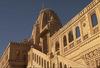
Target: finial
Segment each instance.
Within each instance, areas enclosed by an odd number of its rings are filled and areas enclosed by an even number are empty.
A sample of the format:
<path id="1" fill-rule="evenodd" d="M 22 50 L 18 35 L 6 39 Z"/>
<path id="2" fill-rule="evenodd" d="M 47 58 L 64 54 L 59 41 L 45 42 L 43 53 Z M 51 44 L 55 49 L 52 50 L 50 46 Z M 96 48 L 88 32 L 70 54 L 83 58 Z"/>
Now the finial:
<path id="1" fill-rule="evenodd" d="M 46 8 L 45 7 L 44 2 L 44 0 L 42 0 L 42 9 Z"/>

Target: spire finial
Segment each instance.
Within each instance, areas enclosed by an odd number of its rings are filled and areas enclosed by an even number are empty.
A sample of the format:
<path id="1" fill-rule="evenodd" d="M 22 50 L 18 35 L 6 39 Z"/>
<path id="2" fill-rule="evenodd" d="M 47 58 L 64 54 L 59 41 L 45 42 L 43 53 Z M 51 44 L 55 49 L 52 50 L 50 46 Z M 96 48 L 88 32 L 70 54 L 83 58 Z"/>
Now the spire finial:
<path id="1" fill-rule="evenodd" d="M 42 9 L 46 8 L 45 7 L 44 2 L 44 0 L 42 0 Z"/>

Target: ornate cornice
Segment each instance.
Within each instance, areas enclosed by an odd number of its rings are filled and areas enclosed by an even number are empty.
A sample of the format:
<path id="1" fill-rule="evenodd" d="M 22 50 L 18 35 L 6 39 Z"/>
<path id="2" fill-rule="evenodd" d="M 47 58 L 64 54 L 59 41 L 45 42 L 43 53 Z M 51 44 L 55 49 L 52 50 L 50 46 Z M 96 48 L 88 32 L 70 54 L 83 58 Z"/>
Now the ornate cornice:
<path id="1" fill-rule="evenodd" d="M 94 7 L 99 3 L 100 3 L 100 0 L 96 1 L 93 1 L 88 5 L 81 11 L 74 17 L 68 22 L 57 32 L 51 37 L 54 38 L 56 37 L 54 36 L 58 37 L 56 36 L 60 34 L 65 30 L 68 29 L 70 26 L 76 22 L 77 23 L 76 21 L 81 19 L 86 13 Z"/>

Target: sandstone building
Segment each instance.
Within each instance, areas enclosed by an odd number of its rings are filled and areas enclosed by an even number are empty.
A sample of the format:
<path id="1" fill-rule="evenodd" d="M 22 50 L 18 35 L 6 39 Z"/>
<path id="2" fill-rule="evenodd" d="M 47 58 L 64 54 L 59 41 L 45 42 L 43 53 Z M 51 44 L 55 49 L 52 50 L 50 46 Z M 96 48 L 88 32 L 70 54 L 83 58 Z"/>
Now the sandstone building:
<path id="1" fill-rule="evenodd" d="M 28 64 L 27 68 L 100 68 L 100 0 L 94 0 L 88 5 L 79 13 L 66 24 L 62 27 L 62 26 L 60 23 L 60 21 L 56 13 L 50 9 L 43 9 L 41 10 L 36 22 L 33 28 L 32 35 L 32 37 L 30 37 L 34 40 L 34 44 L 38 45 L 36 46 L 41 46 L 42 50 L 43 51 L 39 51 L 39 50 L 34 48 L 34 46 L 32 47 L 28 53 Z"/>
<path id="2" fill-rule="evenodd" d="M 21 43 L 14 42 L 10 42 L 4 52 L 0 58 L 0 68 L 26 68 L 28 61 L 27 57 L 28 57 L 27 53 L 29 50 L 30 49 L 29 44 L 31 45 L 30 42 L 19 42 Z"/>
<path id="3" fill-rule="evenodd" d="M 34 25 L 33 26 L 32 34 L 29 41 L 22 42 L 18 43 L 10 43 L 8 47 L 7 47 L 0 60 L 0 68 L 100 68 L 100 0 L 94 0 L 88 5 L 80 12 L 66 24 L 63 27 L 62 25 L 59 18 L 55 12 L 53 10 L 49 9 L 43 9 L 41 10 L 37 19 Z M 18 51 L 17 49 L 18 47 Z"/>

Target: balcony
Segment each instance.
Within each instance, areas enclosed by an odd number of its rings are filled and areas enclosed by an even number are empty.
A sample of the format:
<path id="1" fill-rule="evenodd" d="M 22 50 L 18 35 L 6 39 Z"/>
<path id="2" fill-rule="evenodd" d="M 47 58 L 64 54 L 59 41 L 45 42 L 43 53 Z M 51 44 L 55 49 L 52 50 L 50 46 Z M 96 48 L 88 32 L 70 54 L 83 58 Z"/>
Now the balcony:
<path id="1" fill-rule="evenodd" d="M 50 64 L 49 56 L 48 56 L 45 54 L 33 48 L 31 50 L 31 54 L 34 54 L 30 57 L 33 57 L 29 60 L 28 61 L 32 63 L 28 63 L 28 68 L 30 67 L 35 68 L 33 67 L 38 67 L 43 68 L 41 67 L 46 68 L 48 68 L 46 67 L 50 68 L 49 64 L 50 66 L 49 62 Z M 28 55 L 28 57 L 29 57 L 29 56 Z M 29 65 L 30 64 L 32 65 Z M 48 65 L 47 66 L 47 64 L 48 64 Z"/>
<path id="2" fill-rule="evenodd" d="M 49 30 L 49 28 L 47 24 L 42 30 L 41 28 L 40 35 L 41 37 L 46 34 Z"/>

